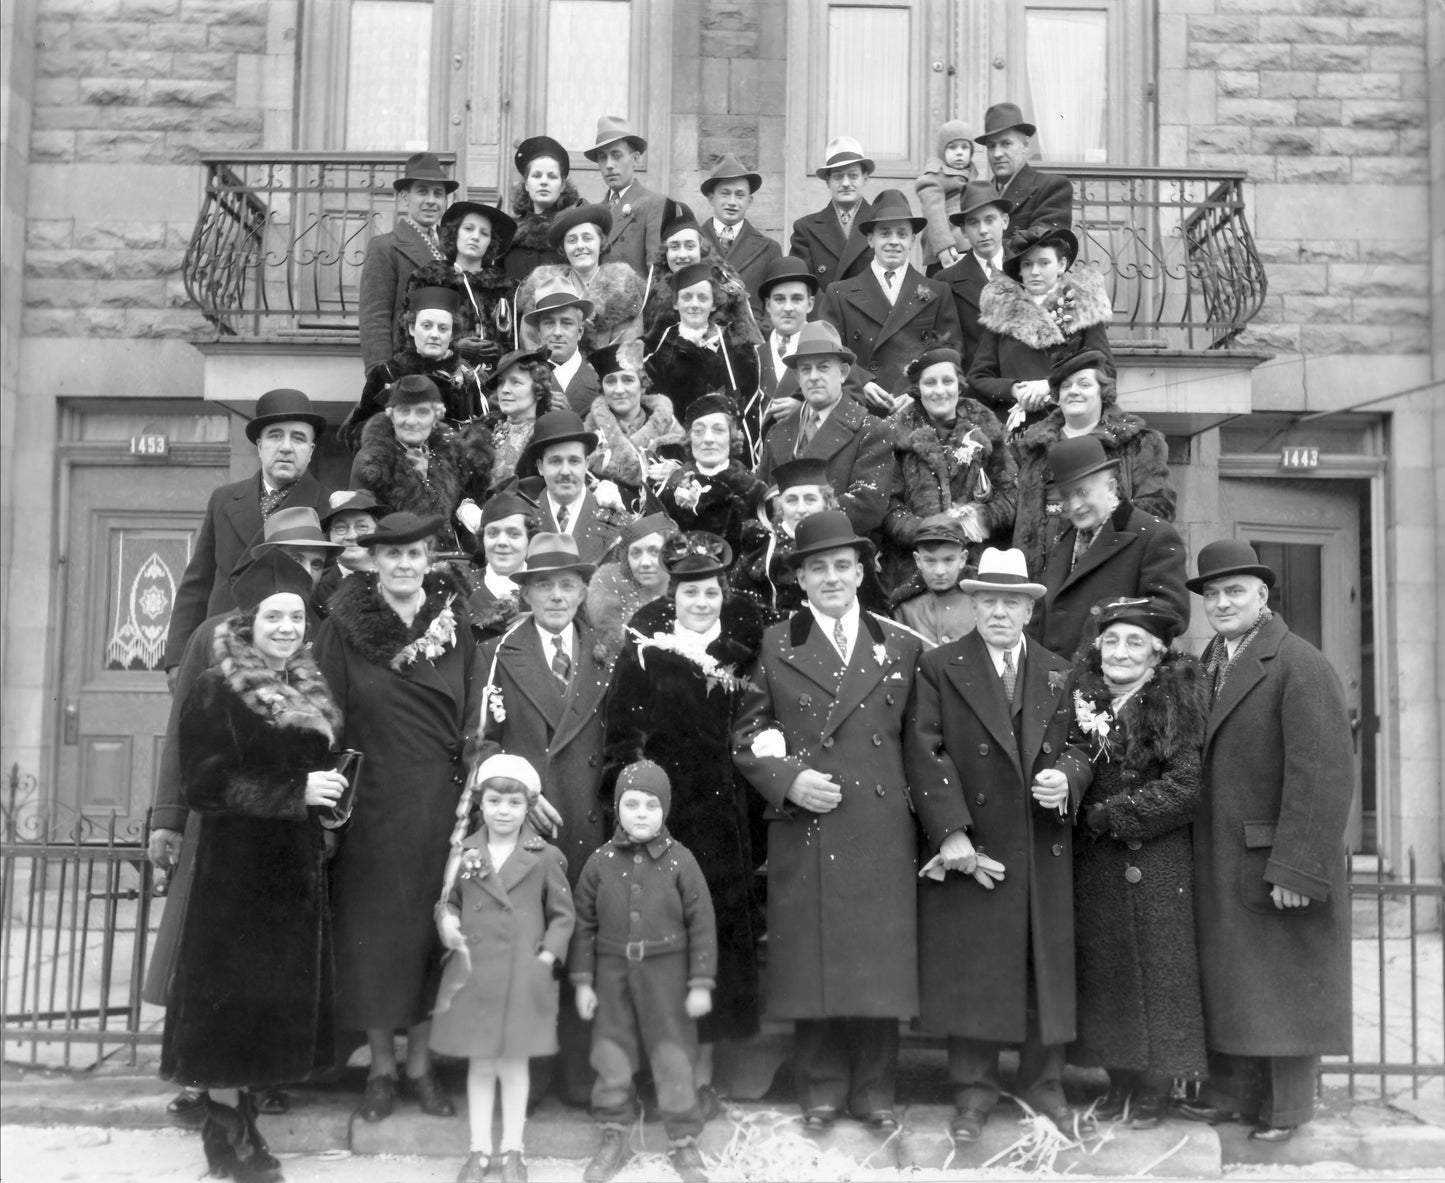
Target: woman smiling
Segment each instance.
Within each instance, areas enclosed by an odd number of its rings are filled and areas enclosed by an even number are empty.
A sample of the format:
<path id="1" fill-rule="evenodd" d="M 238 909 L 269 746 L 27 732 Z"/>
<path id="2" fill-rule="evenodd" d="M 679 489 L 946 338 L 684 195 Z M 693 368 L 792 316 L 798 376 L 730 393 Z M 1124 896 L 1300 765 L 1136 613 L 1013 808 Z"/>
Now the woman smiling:
<path id="1" fill-rule="evenodd" d="M 594 308 L 585 325 L 582 343 L 584 353 L 640 333 L 643 292 L 642 280 L 628 264 L 604 262 L 607 237 L 612 225 L 612 215 L 604 205 L 585 205 L 569 209 L 553 220 L 548 239 L 565 259 L 565 265 L 541 265 L 518 287 L 516 308 L 521 319 L 535 306 L 539 291 L 561 279 L 567 281 L 576 292 L 589 300 Z M 534 344 L 535 331 L 523 321 L 523 344 Z"/>

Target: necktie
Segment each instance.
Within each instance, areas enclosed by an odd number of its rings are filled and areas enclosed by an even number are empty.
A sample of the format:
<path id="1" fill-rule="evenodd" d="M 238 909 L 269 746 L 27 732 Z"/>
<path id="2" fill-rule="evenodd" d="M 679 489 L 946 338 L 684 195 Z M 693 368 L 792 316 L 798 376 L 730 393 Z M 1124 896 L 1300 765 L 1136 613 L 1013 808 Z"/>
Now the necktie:
<path id="1" fill-rule="evenodd" d="M 274 490 L 270 490 L 263 487 L 260 504 L 263 520 L 269 519 L 282 505 L 297 482 L 293 481 Z"/>
<path id="2" fill-rule="evenodd" d="M 819 426 L 818 414 L 813 411 L 807 411 L 803 429 L 798 439 L 797 455 L 801 453 L 811 441 Z"/>
<path id="3" fill-rule="evenodd" d="M 725 257 L 730 250 L 734 242 L 735 232 L 733 227 L 725 227 L 722 231 L 719 237 L 719 245 L 722 253 Z"/>
<path id="4" fill-rule="evenodd" d="M 564 647 L 561 636 L 554 636 L 552 640 L 554 652 L 551 662 L 552 671 L 564 688 L 569 684 L 571 661 Z"/>
<path id="5" fill-rule="evenodd" d="M 617 205 L 619 198 L 619 194 L 617 190 L 608 189 L 607 204 L 610 209 Z"/>
<path id="6" fill-rule="evenodd" d="M 1006 651 L 1003 655 L 1003 669 L 1001 675 L 1007 699 L 1012 703 L 1016 684 L 1017 671 L 1014 665 L 1012 651 Z"/>
<path id="7" fill-rule="evenodd" d="M 848 641 L 842 620 L 840 618 L 835 620 L 833 635 L 834 642 L 845 664 L 848 660 Z"/>
<path id="8" fill-rule="evenodd" d="M 989 280 L 997 273 L 993 263 L 992 258 L 985 263 L 985 270 L 986 276 Z"/>
<path id="9" fill-rule="evenodd" d="M 570 515 L 569 507 L 565 504 L 559 506 L 556 517 L 559 532 L 566 533 Z"/>
<path id="10" fill-rule="evenodd" d="M 886 285 L 889 291 L 891 292 L 896 271 L 892 270 L 885 270 L 884 275 Z"/>
<path id="11" fill-rule="evenodd" d="M 1097 529 L 1092 530 L 1076 530 L 1076 534 L 1071 561 L 1071 571 L 1092 544 L 1097 535 Z"/>
<path id="12" fill-rule="evenodd" d="M 846 232 L 849 228 L 851 220 L 851 212 L 840 209 L 838 214 L 841 227 Z"/>

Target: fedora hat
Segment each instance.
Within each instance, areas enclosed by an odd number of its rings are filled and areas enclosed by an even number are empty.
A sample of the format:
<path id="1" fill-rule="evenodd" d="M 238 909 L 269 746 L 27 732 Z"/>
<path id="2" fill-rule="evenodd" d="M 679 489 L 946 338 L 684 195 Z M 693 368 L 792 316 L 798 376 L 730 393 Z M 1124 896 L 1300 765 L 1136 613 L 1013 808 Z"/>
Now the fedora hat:
<path id="1" fill-rule="evenodd" d="M 1056 246 L 1065 257 L 1064 268 L 1071 267 L 1078 255 L 1079 248 L 1077 238 L 1069 228 L 1044 224 L 1034 226 L 1011 236 L 1006 243 L 1007 252 L 1002 265 L 1003 272 L 1016 282 L 1020 282 L 1020 273 L 1023 260 L 1030 250 L 1043 245 Z"/>
<path id="2" fill-rule="evenodd" d="M 231 591 L 237 605 L 242 611 L 251 612 L 272 595 L 288 593 L 298 595 L 308 606 L 314 593 L 315 587 L 310 571 L 280 550 L 261 555 L 234 574 L 230 582 Z"/>
<path id="3" fill-rule="evenodd" d="M 762 177 L 759 173 L 748 170 L 733 154 L 727 153 L 719 160 L 708 177 L 704 179 L 700 186 L 700 190 L 705 197 L 710 197 L 712 191 L 720 181 L 738 179 L 747 181 L 750 193 L 756 193 L 762 184 Z"/>
<path id="4" fill-rule="evenodd" d="M 703 531 L 689 531 L 670 534 L 664 543 L 661 556 L 665 567 L 675 581 L 684 582 L 725 574 L 733 563 L 733 553 L 728 543 L 717 535 Z"/>
<path id="5" fill-rule="evenodd" d="M 1088 435 L 1061 439 L 1049 447 L 1048 454 L 1048 470 L 1047 489 L 1060 489 L 1096 472 L 1117 467 L 1121 462 L 1119 457 L 1111 458 L 1107 456 L 1102 443 L 1095 435 Z"/>
<path id="6" fill-rule="evenodd" d="M 583 155 L 595 163 L 602 149 L 616 142 L 626 140 L 638 153 L 647 152 L 647 141 L 633 131 L 628 120 L 624 117 L 605 115 L 599 118 L 595 142 L 592 147 L 583 151 Z"/>
<path id="7" fill-rule="evenodd" d="M 1045 585 L 1029 581 L 1025 556 L 1019 548 L 1005 549 L 987 547 L 981 556 L 976 577 L 961 580 L 958 587 L 965 592 L 998 591 L 1015 592 L 1027 595 L 1036 600 L 1046 595 Z"/>
<path id="8" fill-rule="evenodd" d="M 920 233 L 927 226 L 927 219 L 914 215 L 905 195 L 899 189 L 886 189 L 879 193 L 872 204 L 869 217 L 859 223 L 859 233 L 865 236 L 870 235 L 879 223 L 890 221 L 908 221 L 914 234 Z"/>
<path id="9" fill-rule="evenodd" d="M 1186 581 L 1186 588 L 1197 594 L 1202 594 L 1207 583 L 1232 575 L 1245 574 L 1260 578 L 1268 588 L 1274 588 L 1277 578 L 1273 569 L 1261 563 L 1253 548 L 1244 540 L 1224 539 L 1207 544 L 1200 550 L 1197 561 L 1198 575 Z"/>
<path id="10" fill-rule="evenodd" d="M 519 364 L 547 363 L 549 355 L 545 347 L 532 350 L 521 349 L 508 352 L 499 359 L 493 371 L 483 382 L 483 388 L 491 393 L 495 391 L 508 370 Z"/>
<path id="11" fill-rule="evenodd" d="M 514 166 L 521 175 L 525 176 L 532 161 L 540 157 L 546 157 L 557 161 L 561 175 L 565 179 L 568 175 L 570 168 L 570 153 L 560 142 L 546 135 L 525 138 L 514 151 Z"/>
<path id="12" fill-rule="evenodd" d="M 543 574 L 554 574 L 567 571 L 578 571 L 589 577 L 596 571 L 596 565 L 581 560 L 575 539 L 570 534 L 554 533 L 538 533 L 529 541 L 524 565 L 509 577 L 515 582 L 523 585 L 529 576 Z"/>
<path id="13" fill-rule="evenodd" d="M 856 355 L 842 344 L 836 328 L 829 321 L 814 321 L 804 325 L 797 335 L 797 345 L 793 353 L 784 359 L 784 365 L 793 369 L 802 359 L 830 356 L 836 356 L 851 366 L 856 360 Z"/>
<path id="14" fill-rule="evenodd" d="M 353 491 L 343 491 L 332 494 L 329 511 L 320 517 L 320 526 L 323 531 L 329 531 L 332 523 L 340 514 L 348 512 L 365 512 L 377 520 L 393 512 L 392 507 L 377 501 L 371 490 L 361 489 Z"/>
<path id="15" fill-rule="evenodd" d="M 674 235 L 688 229 L 700 232 L 701 228 L 692 210 L 688 205 L 668 197 L 664 199 L 661 222 L 660 241 L 664 243 Z"/>
<path id="16" fill-rule="evenodd" d="M 962 376 L 963 365 L 961 356 L 957 350 L 946 346 L 939 346 L 927 350 L 909 362 L 905 370 L 905 375 L 910 382 L 916 382 L 927 369 L 934 365 L 947 362 L 953 364 Z"/>
<path id="17" fill-rule="evenodd" d="M 1014 203 L 998 195 L 991 183 L 973 181 L 965 185 L 958 211 L 949 215 L 948 220 L 951 224 L 961 227 L 967 214 L 977 209 L 990 205 L 996 206 L 1005 214 L 1011 213 Z"/>
<path id="18" fill-rule="evenodd" d="M 263 541 L 250 548 L 252 557 L 257 558 L 278 547 L 300 547 L 333 551 L 345 549 L 341 544 L 332 543 L 323 531 L 323 527 L 314 508 L 309 506 L 282 508 L 265 521 L 263 528 Z"/>
<path id="19" fill-rule="evenodd" d="M 459 189 L 459 182 L 450 178 L 443 169 L 436 154 L 429 152 L 418 152 L 409 157 L 403 167 L 401 175 L 392 182 L 393 191 L 399 192 L 414 182 L 430 182 L 441 183 L 448 194 Z"/>
<path id="20" fill-rule="evenodd" d="M 315 411 L 309 397 L 299 390 L 288 388 L 277 388 L 269 391 L 260 396 L 256 404 L 256 413 L 246 425 L 245 434 L 253 444 L 257 442 L 261 433 L 266 427 L 276 423 L 294 421 L 304 422 L 311 426 L 315 435 L 318 439 L 327 424 L 325 418 Z"/>
<path id="21" fill-rule="evenodd" d="M 795 569 L 808 557 L 814 554 L 850 547 L 856 550 L 864 560 L 871 559 L 875 549 L 871 540 L 855 535 L 846 513 L 838 510 L 824 510 L 805 518 L 796 525 L 794 550 L 783 559 L 787 565 Z"/>
<path id="22" fill-rule="evenodd" d="M 431 538 L 446 526 L 446 518 L 441 515 L 424 516 L 408 512 L 394 512 L 383 517 L 377 524 L 376 531 L 357 538 L 357 544 L 367 548 L 373 548 L 384 545 L 403 545 Z"/>
<path id="23" fill-rule="evenodd" d="M 455 223 L 459 225 L 462 219 L 471 214 L 478 214 L 488 221 L 494 241 L 500 244 L 494 254 L 500 254 L 510 242 L 516 231 L 517 225 L 514 219 L 498 208 L 481 202 L 463 200 L 452 204 L 444 211 L 439 224 L 444 227 Z"/>
<path id="24" fill-rule="evenodd" d="M 848 136 L 837 136 L 829 141 L 825 150 L 823 164 L 814 171 L 818 178 L 826 181 L 830 172 L 835 169 L 858 163 L 866 176 L 871 176 L 876 167 L 875 162 L 864 155 L 860 142 L 855 138 Z"/>
<path id="25" fill-rule="evenodd" d="M 1116 375 L 1116 369 L 1112 359 L 1099 350 L 1085 350 L 1061 360 L 1054 365 L 1047 378 L 1050 385 L 1056 392 L 1066 378 L 1082 369 L 1091 368 L 1112 378 Z"/>
<path id="26" fill-rule="evenodd" d="M 1168 644 L 1183 631 L 1184 622 L 1173 610 L 1149 597 L 1118 597 L 1100 600 L 1091 610 L 1097 621 L 1097 632 L 1101 633 L 1112 624 L 1130 624 L 1141 628 Z"/>
<path id="27" fill-rule="evenodd" d="M 589 456 L 598 446 L 598 434 L 587 430 L 581 417 L 568 408 L 547 412 L 535 420 L 532 436 L 519 459 L 519 468 L 530 461 L 534 463 L 539 460 L 542 452 L 546 447 L 560 443 L 576 441 L 583 444 Z"/>
<path id="28" fill-rule="evenodd" d="M 988 145 L 994 137 L 1011 128 L 1018 128 L 1031 138 L 1036 132 L 1036 127 L 1023 119 L 1021 109 L 1014 103 L 1004 102 L 992 106 L 987 109 L 984 122 L 984 131 L 975 137 L 976 142 Z"/>
<path id="29" fill-rule="evenodd" d="M 526 324 L 533 325 L 547 312 L 566 307 L 579 307 L 585 320 L 593 315 L 594 303 L 580 295 L 564 275 L 539 286 L 534 307 L 521 317 Z"/>
<path id="30" fill-rule="evenodd" d="M 816 296 L 820 288 L 820 283 L 803 261 L 795 257 L 784 255 L 770 263 L 758 287 L 759 299 L 765 302 L 772 287 L 781 282 L 802 282 L 807 286 L 811 295 Z"/>
<path id="31" fill-rule="evenodd" d="M 585 224 L 591 224 L 598 228 L 599 236 L 605 241 L 612 228 L 613 222 L 611 213 L 604 204 L 585 204 L 572 207 L 562 212 L 553 220 L 547 235 L 549 245 L 560 252 L 565 235 L 575 227 Z"/>
<path id="32" fill-rule="evenodd" d="M 390 393 L 386 404 L 388 407 L 411 406 L 442 402 L 442 397 L 438 388 L 429 378 L 419 374 L 405 375 L 390 386 Z"/>

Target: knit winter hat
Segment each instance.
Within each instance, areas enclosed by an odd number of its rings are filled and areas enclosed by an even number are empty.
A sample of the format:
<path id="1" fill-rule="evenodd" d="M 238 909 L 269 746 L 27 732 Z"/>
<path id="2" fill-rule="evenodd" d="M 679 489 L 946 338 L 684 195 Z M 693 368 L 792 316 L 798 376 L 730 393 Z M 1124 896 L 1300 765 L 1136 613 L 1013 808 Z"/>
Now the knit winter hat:
<path id="1" fill-rule="evenodd" d="M 671 788 L 669 779 L 663 768 L 651 760 L 641 760 L 625 766 L 617 777 L 614 793 L 614 807 L 618 804 L 623 794 L 630 789 L 652 794 L 660 801 L 665 820 L 670 811 L 671 801 Z"/>
<path id="2" fill-rule="evenodd" d="M 966 124 L 960 120 L 950 120 L 945 122 L 939 127 L 936 140 L 936 154 L 941 161 L 948 144 L 956 140 L 966 140 L 973 144 L 974 138 Z"/>

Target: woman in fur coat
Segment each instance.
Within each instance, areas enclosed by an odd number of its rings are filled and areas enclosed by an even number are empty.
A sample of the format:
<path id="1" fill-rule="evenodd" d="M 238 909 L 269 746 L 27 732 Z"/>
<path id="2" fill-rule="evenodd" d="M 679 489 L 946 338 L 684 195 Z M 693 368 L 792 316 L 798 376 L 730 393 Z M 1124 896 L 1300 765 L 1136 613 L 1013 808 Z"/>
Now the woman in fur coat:
<path id="1" fill-rule="evenodd" d="M 177 952 L 167 987 L 161 1076 L 191 1087 L 209 1090 L 202 1137 L 211 1173 L 243 1180 L 280 1180 L 279 1164 L 256 1129 L 256 1106 L 246 1089 L 286 1084 L 333 1065 L 333 980 L 324 837 L 317 810 L 335 804 L 347 782 L 333 770 L 343 716 L 304 646 L 310 574 L 276 550 L 250 566 L 234 585 L 239 611 L 215 629 L 212 663 L 181 706 L 179 748 L 186 803 L 201 819 Z M 243 1090 L 232 1098 L 219 1090 Z"/>
<path id="2" fill-rule="evenodd" d="M 1203 1014 L 1195 930 L 1191 823 L 1201 792 L 1201 745 L 1208 711 L 1197 660 L 1166 648 L 1183 625 L 1177 616 L 1142 599 L 1120 599 L 1101 606 L 1099 636 L 1077 672 L 1075 712 L 1090 740 L 1096 774 L 1080 803 L 1074 861 L 1075 942 L 1077 953 L 1078 1036 L 1069 1056 L 1071 1063 L 1108 1068 L 1111 1088 L 1094 1112 L 1106 1118 L 1127 1114 L 1133 1128 L 1153 1128 L 1162 1118 L 1172 1078 L 1201 1078 L 1206 1070 Z"/>
<path id="3" fill-rule="evenodd" d="M 378 570 L 348 578 L 337 594 L 315 644 L 316 661 L 346 715 L 342 744 L 364 752 L 365 765 L 350 821 L 332 865 L 338 1028 L 365 1032 L 371 1053 L 370 1073 L 358 1112 L 365 1121 L 380 1121 L 392 1112 L 398 1092 L 419 1101 L 425 1114 L 448 1117 L 455 1111 L 432 1071 L 428 1048 L 429 1020 L 439 981 L 441 949 L 431 914 L 437 883 L 447 860 L 456 810 L 466 776 L 464 753 L 479 721 L 481 678 L 471 676 L 475 643 L 466 617 L 467 585 L 450 567 L 433 568 L 432 538 L 444 527 L 443 519 L 402 512 L 386 515 L 366 541 Z M 404 1075 L 399 1081 L 393 1035 L 402 1028 L 408 1035 Z"/>
<path id="4" fill-rule="evenodd" d="M 637 760 L 653 760 L 664 768 L 672 784 L 672 806 L 667 823 L 674 838 L 694 854 L 707 882 L 717 920 L 719 956 L 712 1011 L 697 1023 L 700 1049 L 696 1072 L 703 1112 L 712 1108 L 712 1044 L 719 1039 L 745 1039 L 759 1030 L 759 1008 L 756 942 L 758 934 L 752 891 L 753 862 L 748 834 L 746 790 L 733 768 L 730 731 L 747 673 L 762 646 L 762 616 L 748 600 L 730 595 L 725 576 L 733 558 L 724 540 L 701 532 L 673 535 L 663 552 L 672 583 L 671 593 L 643 607 L 633 618 L 607 700 L 605 763 L 601 794 L 607 800 L 620 769 Z"/>
<path id="5" fill-rule="evenodd" d="M 503 271 L 514 287 L 522 283 L 539 265 L 564 263 L 563 257 L 550 241 L 552 222 L 562 211 L 584 204 L 582 197 L 568 177 L 570 157 L 566 148 L 550 137 L 538 136 L 525 139 L 514 152 L 514 164 L 521 176 L 510 195 L 510 206 L 516 218 L 516 229 L 501 263 Z"/>
<path id="6" fill-rule="evenodd" d="M 889 544 L 886 560 L 887 586 L 895 589 L 913 570 L 911 552 L 915 533 L 925 518 L 945 512 L 959 520 L 969 541 L 968 558 L 975 563 L 983 546 L 1012 527 L 1015 507 L 1016 466 L 996 416 L 982 404 L 963 394 L 962 360 L 956 349 L 941 348 L 927 351 L 907 367 L 909 400 L 889 417 L 898 461 L 889 508 L 882 527 Z"/>
<path id="7" fill-rule="evenodd" d="M 1169 473 L 1167 444 L 1161 433 L 1148 427 L 1143 419 L 1118 407 L 1117 386 L 1112 365 L 1102 353 L 1087 350 L 1058 364 L 1048 378 L 1056 405 L 1040 420 L 1013 437 L 1009 444 L 1017 463 L 1017 500 L 1012 545 L 1024 551 L 1031 577 L 1041 576 L 1049 547 L 1069 524 L 1059 500 L 1049 498 L 1048 450 L 1063 438 L 1092 434 L 1099 439 L 1108 458 L 1121 460 L 1117 470 L 1120 496 L 1138 508 L 1165 521 L 1174 521 L 1176 500 Z"/>
<path id="8" fill-rule="evenodd" d="M 1006 436 L 1042 417 L 1049 403 L 1048 375 L 1057 362 L 1086 350 L 1097 350 L 1113 361 L 1106 332 L 1113 310 L 1102 277 L 1089 266 L 1072 267 L 1078 255 L 1078 242 L 1068 229 L 1041 224 L 1011 238 L 1001 274 L 996 274 L 985 287 L 980 300 L 981 338 L 966 379 L 971 394 L 1004 420 Z"/>
<path id="9" fill-rule="evenodd" d="M 642 343 L 636 339 L 596 351 L 587 358 L 602 385 L 602 394 L 594 400 L 584 422 L 587 428 L 597 433 L 601 442 L 589 459 L 589 468 L 598 478 L 616 482 L 629 504 L 638 500 L 651 464 L 663 455 L 684 456 L 688 436 L 674 415 L 671 400 L 664 395 L 648 393 L 642 358 Z"/>
<path id="10" fill-rule="evenodd" d="M 728 327 L 736 340 L 746 344 L 761 344 L 762 334 L 753 316 L 745 283 L 733 268 L 718 253 L 711 240 L 705 236 L 688 205 L 666 199 L 659 251 L 650 268 L 643 317 L 644 333 L 657 336 L 666 325 L 678 323 L 677 294 L 674 275 L 683 268 L 701 262 L 710 266 L 712 280 L 721 295 L 717 320 Z"/>

